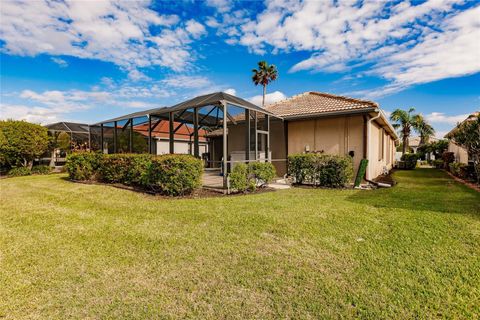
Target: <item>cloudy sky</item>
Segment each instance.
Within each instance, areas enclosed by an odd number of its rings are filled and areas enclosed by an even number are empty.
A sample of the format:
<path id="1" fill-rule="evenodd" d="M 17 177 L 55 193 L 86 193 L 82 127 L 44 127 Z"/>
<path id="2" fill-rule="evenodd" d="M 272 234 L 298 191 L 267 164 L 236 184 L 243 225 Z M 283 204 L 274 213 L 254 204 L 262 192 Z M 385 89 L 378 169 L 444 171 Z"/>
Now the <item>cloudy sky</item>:
<path id="1" fill-rule="evenodd" d="M 90 123 L 123 114 L 153 107 L 167 106 L 199 94 L 215 91 L 226 91 L 259 103 L 261 90 L 251 83 L 251 71 L 261 59 L 277 65 L 281 77 L 269 87 L 267 101 L 274 101 L 306 91 L 321 91 L 377 101 L 386 112 L 412 106 L 428 118 L 441 136 L 471 112 L 480 109 L 480 2 L 459 0 L 405 1 L 306 1 L 290 0 L 231 2 L 221 0 L 172 2 L 160 1 L 15 1 L 3 0 L 0 7 L 1 101 L 0 118 L 12 118 L 44 123 L 66 120 Z"/>

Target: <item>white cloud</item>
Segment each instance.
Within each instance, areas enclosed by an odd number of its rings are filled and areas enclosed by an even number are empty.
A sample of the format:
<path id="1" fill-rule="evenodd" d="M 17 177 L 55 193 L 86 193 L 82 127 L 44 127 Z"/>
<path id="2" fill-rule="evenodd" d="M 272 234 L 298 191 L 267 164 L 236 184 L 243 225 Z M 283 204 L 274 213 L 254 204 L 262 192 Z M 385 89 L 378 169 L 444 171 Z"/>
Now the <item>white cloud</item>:
<path id="1" fill-rule="evenodd" d="M 127 70 L 144 67 L 159 66 L 178 71 L 187 68 L 195 57 L 191 52 L 189 45 L 205 33 L 204 26 L 192 19 L 185 24 L 180 22 L 178 17 L 173 15 L 162 15 L 148 8 L 150 1 L 118 1 L 114 0 L 94 1 L 75 1 L 55 2 L 43 0 L 44 1 L 3 1 L 0 13 L 0 39 L 5 42 L 1 50 L 12 55 L 31 56 L 41 54 L 62 55 L 96 59 L 111 62 Z M 159 31 L 152 32 L 152 26 Z"/>
<path id="2" fill-rule="evenodd" d="M 165 85 L 176 88 L 186 88 L 190 89 L 195 88 L 204 88 L 213 84 L 207 77 L 200 76 L 175 75 L 177 76 L 172 76 L 160 81 Z"/>
<path id="3" fill-rule="evenodd" d="M 219 12 L 224 13 L 230 10 L 232 6 L 232 2 L 227 0 L 207 0 L 206 3 L 209 6 L 213 7 Z"/>
<path id="4" fill-rule="evenodd" d="M 444 124 L 455 125 L 460 122 L 466 119 L 469 115 L 470 114 L 449 115 L 444 114 L 446 113 L 436 112 L 432 112 L 432 113 L 425 115 L 425 119 L 430 122 L 436 124 Z"/>
<path id="5" fill-rule="evenodd" d="M 223 91 L 224 92 L 231 95 L 235 96 L 236 94 L 236 90 L 233 88 L 229 88 Z"/>
<path id="6" fill-rule="evenodd" d="M 368 95 L 385 95 L 402 90 L 411 85 L 471 74 L 480 71 L 480 43 L 480 5 L 475 5 L 462 11 L 455 5 L 464 3 L 464 0 L 431 0 L 416 4 L 402 2 L 395 4 L 385 1 L 362 2 L 352 1 L 319 1 L 279 0 L 267 2 L 265 10 L 252 19 L 232 19 L 230 14 L 223 14 L 222 30 L 235 29 L 239 34 L 222 32 L 230 37 L 225 41 L 230 44 L 242 44 L 257 54 L 299 51 L 306 51 L 311 53 L 310 57 L 294 65 L 290 71 L 337 72 L 355 69 L 368 64 L 370 71 L 366 74 L 383 77 L 390 82 L 387 86 Z"/>
<path id="7" fill-rule="evenodd" d="M 24 120 L 29 122 L 36 123 L 45 124 L 55 122 L 59 120 L 59 116 L 63 113 L 62 110 L 44 107 L 9 104 L 0 103 L 0 110 L 1 108 L 0 119 L 5 119 Z"/>
<path id="8" fill-rule="evenodd" d="M 274 92 L 266 94 L 265 99 L 265 103 L 266 105 L 282 100 L 286 99 L 287 97 L 285 94 L 279 91 L 274 91 Z M 256 105 L 261 106 L 262 104 L 263 95 L 257 95 L 247 99 L 251 102 Z"/>
<path id="9" fill-rule="evenodd" d="M 55 63 L 59 65 L 60 67 L 64 68 L 68 66 L 68 62 L 63 59 L 56 57 L 51 57 L 51 60 Z"/>

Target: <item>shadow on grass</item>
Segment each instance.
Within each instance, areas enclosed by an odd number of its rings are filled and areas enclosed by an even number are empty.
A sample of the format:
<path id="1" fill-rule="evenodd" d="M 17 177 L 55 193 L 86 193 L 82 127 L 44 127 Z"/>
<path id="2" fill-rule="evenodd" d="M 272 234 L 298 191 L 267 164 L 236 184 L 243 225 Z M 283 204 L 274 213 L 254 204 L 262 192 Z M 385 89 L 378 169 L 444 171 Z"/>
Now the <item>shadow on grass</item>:
<path id="1" fill-rule="evenodd" d="M 480 193 L 456 182 L 452 179 L 444 172 L 439 170 L 426 168 L 422 168 L 409 171 L 396 171 L 393 178 L 399 183 L 395 186 L 387 189 L 379 189 L 372 191 L 361 191 L 347 198 L 350 201 L 379 208 L 404 209 L 414 211 L 432 211 L 446 213 L 461 213 L 470 215 L 480 218 Z"/>

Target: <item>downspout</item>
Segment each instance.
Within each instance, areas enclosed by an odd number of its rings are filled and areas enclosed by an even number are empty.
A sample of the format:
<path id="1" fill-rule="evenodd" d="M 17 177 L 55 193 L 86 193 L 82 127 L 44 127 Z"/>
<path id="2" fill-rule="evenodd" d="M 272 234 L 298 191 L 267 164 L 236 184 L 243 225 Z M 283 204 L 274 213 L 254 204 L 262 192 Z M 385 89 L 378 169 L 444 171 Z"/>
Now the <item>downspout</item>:
<path id="1" fill-rule="evenodd" d="M 367 157 L 365 157 L 369 160 L 369 164 L 371 163 L 370 159 L 368 159 L 370 156 L 370 146 L 371 144 L 369 138 L 370 140 L 371 132 L 371 127 L 372 121 L 373 121 L 381 117 L 381 112 L 379 109 L 375 109 L 374 112 L 378 112 L 378 114 L 372 118 L 370 118 L 367 122 L 367 148 L 366 153 Z M 367 166 L 366 174 L 365 179 L 366 181 L 376 185 L 376 183 L 370 180 L 370 166 Z"/>

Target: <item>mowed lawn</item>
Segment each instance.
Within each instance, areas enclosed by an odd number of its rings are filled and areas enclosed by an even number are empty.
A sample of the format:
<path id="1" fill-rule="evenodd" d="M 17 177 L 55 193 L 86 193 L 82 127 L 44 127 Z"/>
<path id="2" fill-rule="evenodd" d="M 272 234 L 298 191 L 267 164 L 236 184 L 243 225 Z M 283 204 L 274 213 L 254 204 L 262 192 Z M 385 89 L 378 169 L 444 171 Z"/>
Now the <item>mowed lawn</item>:
<path id="1" fill-rule="evenodd" d="M 480 315 L 480 194 L 456 183 L 442 172 L 433 169 L 396 172 L 395 177 L 399 182 L 394 188 L 371 191 L 314 189 L 298 188 L 254 195 L 195 199 L 163 199 L 106 186 L 78 184 L 67 181 L 64 175 L 36 176 L 1 180 L 0 229 L 0 318 L 12 319 L 113 318 L 196 318 L 208 319 L 229 318 L 370 318 L 474 318 Z"/>

